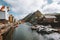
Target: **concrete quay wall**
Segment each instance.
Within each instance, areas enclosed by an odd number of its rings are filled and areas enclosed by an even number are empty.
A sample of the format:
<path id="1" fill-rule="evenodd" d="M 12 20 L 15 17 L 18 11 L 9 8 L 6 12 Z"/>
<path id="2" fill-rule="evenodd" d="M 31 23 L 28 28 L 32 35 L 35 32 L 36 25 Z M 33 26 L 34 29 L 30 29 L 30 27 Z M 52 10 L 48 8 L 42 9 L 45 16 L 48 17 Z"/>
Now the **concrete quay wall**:
<path id="1" fill-rule="evenodd" d="M 0 40 L 12 40 L 12 36 L 14 29 L 14 27 L 13 26 L 10 26 L 0 29 Z"/>

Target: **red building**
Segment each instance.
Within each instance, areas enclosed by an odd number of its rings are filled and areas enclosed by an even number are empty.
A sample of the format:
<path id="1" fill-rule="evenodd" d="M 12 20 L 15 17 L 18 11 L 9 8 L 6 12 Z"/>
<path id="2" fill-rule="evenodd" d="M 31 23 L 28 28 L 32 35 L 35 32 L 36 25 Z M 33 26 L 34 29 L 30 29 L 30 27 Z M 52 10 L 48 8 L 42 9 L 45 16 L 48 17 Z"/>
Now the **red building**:
<path id="1" fill-rule="evenodd" d="M 53 22 L 56 20 L 56 17 L 54 16 L 46 15 L 44 18 L 45 23 L 46 22 L 50 22 L 48 23 Z"/>

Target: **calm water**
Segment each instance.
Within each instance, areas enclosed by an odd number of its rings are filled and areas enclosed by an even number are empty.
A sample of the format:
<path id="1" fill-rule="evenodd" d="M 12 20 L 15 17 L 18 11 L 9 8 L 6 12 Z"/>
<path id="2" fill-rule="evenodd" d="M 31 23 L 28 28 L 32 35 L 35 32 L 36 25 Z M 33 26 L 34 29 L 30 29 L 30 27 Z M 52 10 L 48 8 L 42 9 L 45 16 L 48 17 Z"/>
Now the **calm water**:
<path id="1" fill-rule="evenodd" d="M 30 25 L 32 24 L 26 23 L 22 24 L 20 24 L 19 27 L 17 27 L 14 31 L 13 36 L 13 40 L 60 40 L 60 34 L 58 33 L 53 33 L 48 35 L 48 34 L 43 35 L 39 34 L 35 31 L 33 31 L 29 28 L 32 27 Z"/>

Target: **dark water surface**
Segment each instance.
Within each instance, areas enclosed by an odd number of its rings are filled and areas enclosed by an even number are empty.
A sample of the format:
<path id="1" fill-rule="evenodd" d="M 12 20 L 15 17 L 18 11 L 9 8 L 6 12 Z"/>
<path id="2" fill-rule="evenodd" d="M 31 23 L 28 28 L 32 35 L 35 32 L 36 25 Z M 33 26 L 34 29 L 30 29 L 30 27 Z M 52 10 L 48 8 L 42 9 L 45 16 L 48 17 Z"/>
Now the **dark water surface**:
<path id="1" fill-rule="evenodd" d="M 14 31 L 13 36 L 13 40 L 60 40 L 60 34 L 58 33 L 53 33 L 48 35 L 48 34 L 43 35 L 39 34 L 35 31 L 31 32 L 33 31 L 29 28 L 32 27 L 27 23 L 23 23 L 25 24 L 20 24 L 19 27 L 17 27 Z"/>

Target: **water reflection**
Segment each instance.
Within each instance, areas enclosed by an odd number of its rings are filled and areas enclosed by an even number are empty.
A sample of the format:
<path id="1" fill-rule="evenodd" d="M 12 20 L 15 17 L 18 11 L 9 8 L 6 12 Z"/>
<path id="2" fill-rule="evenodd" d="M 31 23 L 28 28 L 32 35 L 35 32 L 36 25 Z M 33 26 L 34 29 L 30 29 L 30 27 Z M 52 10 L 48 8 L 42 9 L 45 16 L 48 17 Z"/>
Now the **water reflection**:
<path id="1" fill-rule="evenodd" d="M 26 23 L 22 24 L 20 24 L 19 27 L 16 28 L 13 34 L 13 40 L 60 40 L 60 34 L 58 33 L 47 34 L 43 35 L 39 34 L 35 31 L 33 31 L 30 29 L 31 25 L 32 24 L 29 25 Z"/>
<path id="2" fill-rule="evenodd" d="M 45 39 L 48 40 L 60 40 L 60 34 L 58 33 L 51 33 L 53 34 L 45 35 L 44 34 Z"/>

